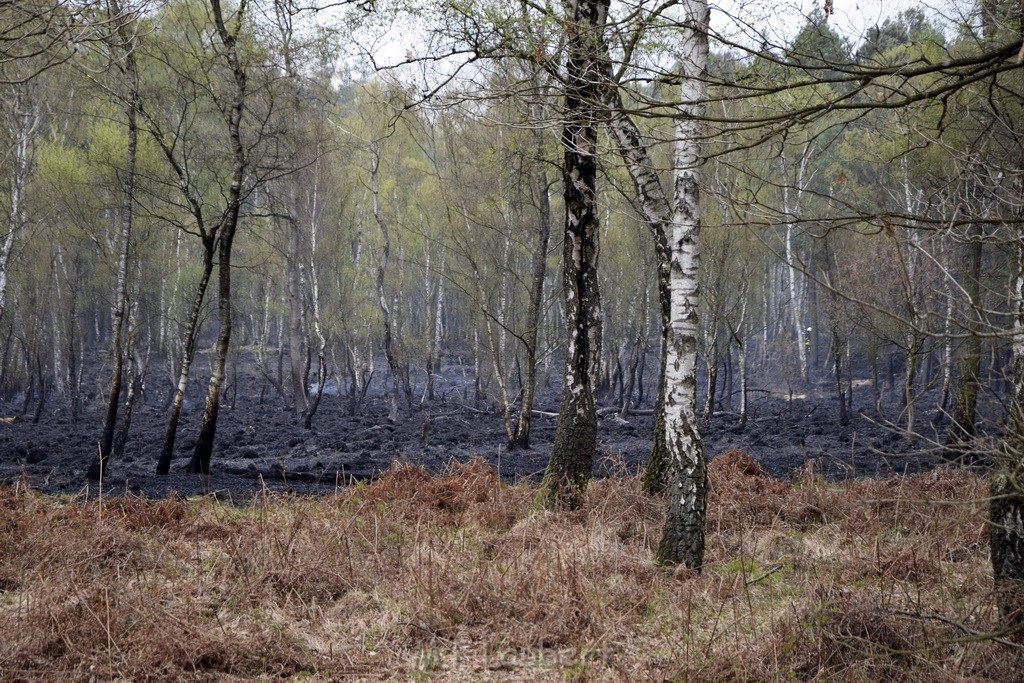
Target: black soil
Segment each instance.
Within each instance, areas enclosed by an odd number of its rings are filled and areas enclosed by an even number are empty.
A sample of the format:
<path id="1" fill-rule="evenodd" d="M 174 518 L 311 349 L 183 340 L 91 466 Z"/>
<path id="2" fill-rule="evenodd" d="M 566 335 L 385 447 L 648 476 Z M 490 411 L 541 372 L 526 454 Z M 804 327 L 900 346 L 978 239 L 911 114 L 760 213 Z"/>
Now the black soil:
<path id="1" fill-rule="evenodd" d="M 534 418 L 530 449 L 508 451 L 502 421 L 491 400 L 473 397 L 471 369 L 454 363 L 445 367 L 434 402 L 417 401 L 413 414 L 391 424 L 381 376 L 374 380 L 367 398 L 353 414 L 348 396 L 325 394 L 310 430 L 305 430 L 282 396 L 252 376 L 227 387 L 220 414 L 211 477 L 183 473 L 198 432 L 202 408 L 202 377 L 191 390 L 178 434 L 176 455 L 170 476 L 154 474 L 166 426 L 166 393 L 150 391 L 136 410 L 124 457 L 110 462 L 103 495 L 129 492 L 154 497 L 214 493 L 240 502 L 263 490 L 326 494 L 353 481 L 371 478 L 400 457 L 438 474 L 453 462 L 483 456 L 508 480 L 538 478 L 547 462 L 557 420 L 544 414 Z M 882 386 L 883 415 L 875 410 L 871 386 L 860 386 L 849 425 L 839 425 L 835 400 L 824 388 L 796 396 L 774 394 L 763 389 L 752 392 L 747 425 L 740 428 L 735 405 L 722 404 L 711 419 L 700 422 L 708 458 L 731 449 L 745 450 L 770 473 L 783 478 L 811 466 L 828 478 L 869 477 L 924 471 L 950 462 L 939 446 L 944 439 L 945 424 L 935 424 L 934 392 L 923 393 L 918 402 L 917 439 L 908 440 L 894 423 L 902 419 L 896 391 Z M 85 473 L 97 450 L 102 420 L 102 368 L 96 368 L 93 397 L 86 397 L 78 420 L 73 422 L 67 402 L 51 397 L 36 424 L 33 420 L 34 405 L 20 396 L 0 406 L 0 483 L 22 482 L 47 493 L 98 493 L 87 485 Z M 595 476 L 637 472 L 649 456 L 653 420 L 649 401 L 625 422 L 615 415 L 613 397 L 605 396 L 602 405 L 595 462 Z M 557 410 L 559 388 L 554 380 L 542 392 L 535 409 L 550 413 Z M 984 464 L 985 457 L 975 457 L 972 464 Z"/>

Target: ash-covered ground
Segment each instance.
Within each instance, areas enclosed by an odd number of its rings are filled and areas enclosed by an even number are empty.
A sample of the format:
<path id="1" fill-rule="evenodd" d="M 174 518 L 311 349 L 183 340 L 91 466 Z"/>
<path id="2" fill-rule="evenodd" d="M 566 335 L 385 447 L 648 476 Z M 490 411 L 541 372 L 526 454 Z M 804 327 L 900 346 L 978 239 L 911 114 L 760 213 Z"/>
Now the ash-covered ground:
<path id="1" fill-rule="evenodd" d="M 548 415 L 534 417 L 530 449 L 508 451 L 501 416 L 490 399 L 473 400 L 471 370 L 457 362 L 446 365 L 437 383 L 437 401 L 417 403 L 415 413 L 394 424 L 388 421 L 383 374 L 379 372 L 365 401 L 353 415 L 347 395 L 325 394 L 310 430 L 306 430 L 282 396 L 267 390 L 266 382 L 244 372 L 224 393 L 210 477 L 183 473 L 199 430 L 205 377 L 195 378 L 179 428 L 175 461 L 168 477 L 154 474 L 166 427 L 166 393 L 150 390 L 136 408 L 125 456 L 110 463 L 103 495 L 129 492 L 154 497 L 211 493 L 242 502 L 264 489 L 308 494 L 325 493 L 385 470 L 398 457 L 437 473 L 453 462 L 481 455 L 506 479 L 539 478 L 549 458 L 556 420 Z M 871 387 L 858 381 L 849 425 L 840 427 L 831 382 L 798 395 L 780 395 L 754 385 L 746 428 L 739 428 L 734 399 L 700 425 L 708 458 L 734 448 L 749 452 L 770 474 L 784 478 L 810 465 L 832 479 L 916 472 L 950 464 L 939 445 L 945 440 L 945 423 L 935 424 L 934 390 L 918 397 L 917 439 L 904 437 L 898 388 L 883 387 L 883 417 L 876 412 Z M 96 452 L 102 426 L 102 368 L 95 369 L 93 396 L 86 398 L 78 421 L 72 421 L 66 401 L 51 396 L 37 424 L 20 396 L 0 406 L 0 482 L 10 484 L 20 480 L 43 492 L 73 494 L 89 491 L 85 473 Z M 637 407 L 643 413 L 621 421 L 613 410 L 615 396 L 603 397 L 595 465 L 595 476 L 636 472 L 645 462 L 651 449 L 653 381 L 650 377 L 647 403 Z M 542 390 L 534 408 L 545 413 L 557 412 L 560 387 L 554 378 Z M 983 406 L 981 414 L 998 421 L 998 405 Z M 414 369 L 412 375 L 421 392 L 424 375 Z M 973 466 L 986 464 L 983 454 L 971 458 Z"/>

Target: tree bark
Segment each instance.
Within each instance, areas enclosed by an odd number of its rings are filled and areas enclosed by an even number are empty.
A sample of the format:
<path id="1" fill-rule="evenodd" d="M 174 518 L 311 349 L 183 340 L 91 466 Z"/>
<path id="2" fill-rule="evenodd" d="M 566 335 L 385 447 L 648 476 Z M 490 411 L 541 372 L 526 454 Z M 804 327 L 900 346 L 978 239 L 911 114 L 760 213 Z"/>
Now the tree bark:
<path id="1" fill-rule="evenodd" d="M 1019 233 L 1016 239 L 1017 276 L 1014 285 L 1015 306 L 1013 328 L 1012 393 L 1006 435 L 997 453 L 990 485 L 990 518 L 989 535 L 995 592 L 1001 618 L 1006 627 L 1020 627 L 1024 622 L 1024 233 Z"/>
<path id="2" fill-rule="evenodd" d="M 535 188 L 539 210 L 537 239 L 533 252 L 529 297 L 526 319 L 527 328 L 523 337 L 525 352 L 526 375 L 524 379 L 522 397 L 513 435 L 508 444 L 509 449 L 529 448 L 532 412 L 536 387 L 537 371 L 537 347 L 541 321 L 545 279 L 547 274 L 547 257 L 550 239 L 551 225 L 549 186 L 548 176 L 544 169 L 539 169 L 535 177 Z M 541 131 L 535 129 L 534 135 L 539 154 L 543 144 Z"/>
<path id="3" fill-rule="evenodd" d="M 831 352 L 833 357 L 834 367 L 834 377 L 837 394 L 836 393 L 838 408 L 838 418 L 840 426 L 846 426 L 850 423 L 847 411 L 846 392 L 847 385 L 844 383 L 842 370 L 843 364 L 843 357 L 844 343 L 837 330 L 833 329 L 831 343 Z"/>
<path id="4" fill-rule="evenodd" d="M 800 376 L 804 382 L 808 382 L 808 370 L 802 301 L 798 290 L 796 260 L 793 244 L 794 220 L 795 212 L 799 210 L 804 172 L 809 155 L 810 144 L 808 143 L 801 157 L 796 180 L 797 186 L 797 194 L 796 205 L 792 206 L 790 202 L 788 183 L 783 185 L 783 209 L 787 219 L 785 230 L 785 252 L 788 276 L 789 306 L 799 361 Z M 782 162 L 785 163 L 785 155 Z"/>
<path id="5" fill-rule="evenodd" d="M 903 398 L 905 411 L 905 438 L 909 441 L 916 440 L 916 432 L 915 389 L 917 374 L 918 353 L 921 342 L 919 335 L 916 331 L 911 331 L 906 338 L 906 346 L 903 350 L 904 354 L 905 370 Z"/>
<path id="6" fill-rule="evenodd" d="M 981 273 L 983 250 L 982 232 L 979 225 L 974 225 L 969 232 L 966 257 L 965 290 L 969 298 L 971 320 L 967 327 L 968 335 L 964 343 L 951 416 L 951 421 L 946 442 L 947 446 L 964 446 L 972 441 L 975 435 L 975 421 L 981 359 L 981 338 L 978 332 L 981 322 L 982 308 L 981 295 Z"/>
<path id="7" fill-rule="evenodd" d="M 188 384 L 203 303 L 212 274 L 214 265 L 214 249 L 211 238 L 204 238 L 204 255 L 203 268 L 186 324 L 181 354 L 181 365 L 177 382 L 169 410 L 169 417 L 162 448 L 156 471 L 159 476 L 169 474 L 176 440 L 176 433 Z"/>
<path id="8" fill-rule="evenodd" d="M 301 417 L 308 408 L 308 399 L 303 367 L 304 315 L 303 297 L 304 289 L 304 279 L 300 262 L 301 236 L 296 204 L 298 200 L 293 179 L 288 179 L 290 186 L 289 193 L 289 215 L 287 220 L 288 232 L 288 243 L 286 257 L 286 271 L 288 310 L 289 377 L 294 414 Z"/>
<path id="9" fill-rule="evenodd" d="M 304 419 L 309 407 L 307 388 L 308 368 L 304 368 L 305 316 L 305 278 L 303 257 L 304 245 L 299 197 L 300 177 L 295 172 L 283 179 L 286 204 L 283 211 L 287 240 L 285 259 L 285 294 L 288 313 L 288 370 L 293 411 L 296 416 Z M 288 95 L 286 105 L 289 109 L 291 129 L 284 143 L 294 165 L 301 166 L 304 161 L 304 141 L 302 135 L 300 76 L 295 61 L 295 11 L 290 3 L 273 2 L 274 17 L 279 35 Z"/>
<path id="10" fill-rule="evenodd" d="M 737 347 L 738 365 L 740 391 L 738 427 L 742 430 L 746 427 L 748 416 L 748 384 L 747 361 L 746 323 L 747 309 L 747 297 L 748 287 L 745 282 L 740 289 L 740 315 L 737 324 L 733 325 L 727 321 L 730 334 Z"/>
<path id="11" fill-rule="evenodd" d="M 601 62 L 605 54 L 604 32 L 610 0 L 564 0 L 567 46 L 564 126 L 562 134 L 565 218 L 563 248 L 563 279 L 567 341 L 566 367 L 560 411 L 551 456 L 544 478 L 541 496 L 547 508 L 580 508 L 592 470 L 597 436 L 597 417 L 593 383 L 600 324 L 597 272 L 599 221 L 596 190 L 597 162 L 597 105 L 602 91 Z"/>
<path id="12" fill-rule="evenodd" d="M 107 470 L 108 462 L 113 447 L 124 374 L 125 347 L 124 340 L 129 261 L 134 212 L 136 163 L 138 139 L 138 75 L 135 56 L 135 32 L 127 30 L 118 0 L 110 0 L 111 18 L 118 23 L 116 34 L 118 45 L 114 48 L 119 62 L 123 57 L 123 67 L 128 89 L 125 105 L 128 136 L 123 187 L 124 192 L 118 240 L 119 249 L 113 307 L 111 311 L 113 364 L 102 436 L 97 455 L 89 469 L 88 478 L 97 482 Z"/>
<path id="13" fill-rule="evenodd" d="M 317 341 L 318 378 L 317 389 L 305 413 L 303 423 L 306 430 L 312 429 L 312 421 L 320 405 L 328 375 L 327 355 L 328 339 L 325 333 L 321 311 L 321 293 L 319 271 L 316 260 L 318 249 L 318 236 L 320 225 L 320 201 L 318 181 L 314 180 L 312 190 L 308 197 L 310 208 L 310 244 L 308 268 L 310 274 L 312 319 L 313 327 Z M 340 381 L 338 387 L 340 399 Z"/>
<path id="14" fill-rule="evenodd" d="M 22 232 L 26 223 L 24 196 L 32 165 L 33 140 L 40 123 L 39 104 L 30 102 L 32 98 L 27 84 L 19 84 L 12 87 L 11 101 L 9 105 L 7 128 L 11 143 L 7 153 L 12 161 L 12 169 L 9 180 L 9 206 L 6 229 L 0 242 L 0 319 L 6 311 L 10 264 L 13 253 L 16 236 Z"/>
<path id="15" fill-rule="evenodd" d="M 698 180 L 701 161 L 700 139 L 707 92 L 708 32 L 710 13 L 706 0 L 685 0 L 686 25 L 682 43 L 680 100 L 673 164 L 675 172 L 672 232 L 671 333 L 667 350 L 665 413 L 665 430 L 669 453 L 668 464 L 669 479 L 667 517 L 655 558 L 658 564 L 682 564 L 699 572 L 703 564 L 705 540 L 707 473 L 702 442 L 696 419 L 696 369 L 698 340 L 699 270 L 699 238 L 701 223 Z"/>
<path id="16" fill-rule="evenodd" d="M 375 141 L 370 144 L 370 160 L 371 182 L 374 217 L 381 231 L 383 240 L 376 276 L 376 285 L 378 297 L 378 304 L 381 311 L 384 330 L 385 355 L 389 365 L 392 385 L 390 396 L 389 420 L 396 423 L 400 417 L 398 395 L 398 387 L 401 370 L 394 350 L 391 314 L 385 290 L 385 276 L 390 253 L 390 236 L 387 224 L 383 217 L 379 201 L 378 174 L 380 159 L 380 141 Z"/>
<path id="17" fill-rule="evenodd" d="M 636 202 L 654 238 L 657 259 L 659 304 L 661 327 L 660 381 L 656 406 L 651 453 L 642 475 L 642 488 L 650 494 L 663 491 L 666 484 L 668 449 L 664 431 L 665 373 L 666 369 L 668 340 L 671 330 L 671 250 L 666 232 L 672 221 L 672 208 L 647 150 L 647 145 L 635 123 L 625 109 L 616 83 L 609 82 L 607 89 L 609 112 L 609 129 L 630 175 L 636 194 Z"/>
<path id="18" fill-rule="evenodd" d="M 136 401 L 141 391 L 144 373 L 144 369 L 138 361 L 133 359 L 129 363 L 127 378 L 128 387 L 121 413 L 120 420 L 113 444 L 111 454 L 113 458 L 122 458 L 128 439 L 131 422 Z M 131 358 L 134 353 L 132 349 L 126 349 L 126 357 Z"/>
<path id="19" fill-rule="evenodd" d="M 940 360 L 942 380 L 940 394 L 932 424 L 939 425 L 947 418 L 946 411 L 948 407 L 952 384 L 952 351 L 953 347 L 952 332 L 953 299 L 952 288 L 949 277 L 944 277 L 943 292 L 945 307 L 943 318 L 942 350 Z"/>
<path id="20" fill-rule="evenodd" d="M 247 89 L 247 76 L 240 62 L 236 48 L 237 32 L 241 25 L 241 16 L 237 16 L 233 29 L 229 30 L 224 22 L 220 0 L 210 0 L 216 29 L 233 77 L 234 90 L 226 118 L 233 156 L 232 177 L 224 213 L 220 221 L 218 259 L 218 315 L 219 329 L 212 372 L 207 394 L 202 423 L 188 471 L 194 473 L 209 474 L 225 371 L 226 360 L 230 345 L 232 325 L 231 288 L 231 260 L 233 243 L 239 220 L 243 179 L 247 168 L 246 150 L 241 139 L 241 126 Z"/>
<path id="21" fill-rule="evenodd" d="M 444 330 L 443 317 L 445 302 L 444 284 L 445 254 L 442 246 L 440 272 L 436 279 L 432 294 L 429 298 L 432 310 L 427 312 L 430 314 L 429 343 L 426 362 L 426 376 L 424 392 L 421 401 L 435 402 L 435 383 L 436 375 L 441 371 L 441 353 Z M 429 294 L 430 286 L 429 273 L 425 283 Z"/>
<path id="22" fill-rule="evenodd" d="M 632 396 L 641 359 L 646 354 L 648 339 L 649 305 L 650 293 L 646 269 L 642 272 L 643 284 L 638 289 L 641 298 L 639 316 L 636 328 L 630 357 L 627 363 L 628 370 L 622 384 L 620 406 L 618 415 L 620 419 L 627 420 L 632 408 Z"/>
<path id="23" fill-rule="evenodd" d="M 188 468 L 188 473 L 209 474 L 211 457 L 214 444 L 220 405 L 220 396 L 224 381 L 227 354 L 229 350 L 232 324 L 231 317 L 231 244 L 235 227 L 225 225 L 218 251 L 218 318 L 219 328 L 212 368 L 204 409 L 201 427 Z M 237 207 L 235 211 L 237 221 Z"/>
<path id="24" fill-rule="evenodd" d="M 706 359 L 707 387 L 702 417 L 705 422 L 709 422 L 713 415 L 718 384 L 719 360 L 719 353 L 717 345 L 717 334 L 715 334 L 708 350 Z"/>

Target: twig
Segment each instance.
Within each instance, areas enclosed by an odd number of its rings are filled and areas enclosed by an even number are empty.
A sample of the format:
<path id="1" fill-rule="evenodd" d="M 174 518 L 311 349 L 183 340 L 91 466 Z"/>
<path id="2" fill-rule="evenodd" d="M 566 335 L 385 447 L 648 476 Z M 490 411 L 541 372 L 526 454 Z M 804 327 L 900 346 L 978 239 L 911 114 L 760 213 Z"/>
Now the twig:
<path id="1" fill-rule="evenodd" d="M 920 620 L 933 620 L 941 622 L 956 628 L 968 635 L 981 640 L 989 640 L 1014 649 L 1024 650 L 1024 644 L 1016 643 L 1000 637 L 996 634 L 1003 633 L 1001 634 L 1014 633 L 1020 631 L 1020 627 L 1012 629 L 1000 631 L 988 632 L 978 631 L 948 617 L 935 613 L 922 615 L 904 611 L 893 611 L 892 614 L 909 618 Z"/>
<path id="2" fill-rule="evenodd" d="M 489 411 L 477 409 L 467 405 L 463 404 L 455 404 L 463 409 L 472 413 L 476 414 L 480 414 L 484 415 L 489 414 Z"/>
<path id="3" fill-rule="evenodd" d="M 755 578 L 751 579 L 746 582 L 746 585 L 752 585 L 757 583 L 771 576 L 781 570 L 786 566 L 784 565 L 780 564 L 772 567 L 762 574 Z"/>
<path id="4" fill-rule="evenodd" d="M 362 434 L 378 430 L 383 429 L 387 426 L 383 424 L 378 424 L 362 430 L 356 433 L 358 434 Z"/>
<path id="5" fill-rule="evenodd" d="M 908 502 L 921 503 L 933 506 L 961 506 L 974 503 L 977 501 L 967 500 L 948 500 L 925 498 L 879 498 L 875 499 L 866 499 L 854 502 L 864 505 L 895 504 Z M 988 502 L 991 498 L 986 497 L 980 502 Z"/>

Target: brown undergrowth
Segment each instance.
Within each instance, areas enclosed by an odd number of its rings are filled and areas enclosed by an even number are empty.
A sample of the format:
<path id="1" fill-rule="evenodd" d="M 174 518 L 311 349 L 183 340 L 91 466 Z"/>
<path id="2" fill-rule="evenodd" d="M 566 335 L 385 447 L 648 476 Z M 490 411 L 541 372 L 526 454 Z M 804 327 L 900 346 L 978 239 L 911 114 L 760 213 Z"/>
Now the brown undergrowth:
<path id="1" fill-rule="evenodd" d="M 977 635 L 994 629 L 985 524 L 985 480 L 965 471 L 942 471 L 885 480 L 827 484 L 809 469 L 792 483 L 771 479 L 744 453 L 730 451 L 711 462 L 706 566 L 701 574 L 653 567 L 664 501 L 644 495 L 632 477 L 593 481 L 583 510 L 566 514 L 535 511 L 531 485 L 504 485 L 482 461 L 472 461 L 434 479 L 410 464 L 397 464 L 375 481 L 320 498 L 258 497 L 242 507 L 207 498 L 152 501 L 128 498 L 91 501 L 50 498 L 19 487 L 0 490 L 0 678 L 6 680 L 242 680 L 296 677 L 307 680 L 897 680 L 946 681 L 1015 680 L 1024 670 L 1024 652 Z"/>

